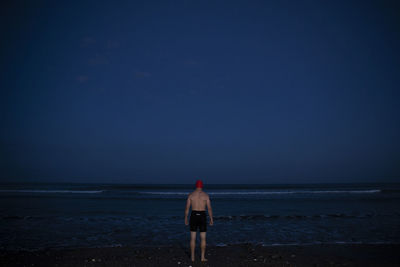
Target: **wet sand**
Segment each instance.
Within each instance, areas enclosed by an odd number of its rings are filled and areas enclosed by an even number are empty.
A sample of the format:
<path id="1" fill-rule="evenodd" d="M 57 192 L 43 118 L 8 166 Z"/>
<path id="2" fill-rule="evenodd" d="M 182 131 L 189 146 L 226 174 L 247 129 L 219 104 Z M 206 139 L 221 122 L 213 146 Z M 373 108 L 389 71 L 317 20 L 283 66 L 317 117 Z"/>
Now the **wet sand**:
<path id="1" fill-rule="evenodd" d="M 208 247 L 207 254 L 208 262 L 204 263 L 200 262 L 200 251 L 197 247 L 196 262 L 192 263 L 189 256 L 189 249 L 182 247 L 150 247 L 145 248 L 129 247 L 99 248 L 65 249 L 52 249 L 33 251 L 25 251 L 13 252 L 4 250 L 0 251 L 0 266 L 193 266 L 310 266 L 400 266 L 400 245 L 389 245 L 385 244 L 371 245 L 361 245 L 356 244 L 348 245 L 341 244 L 298 246 L 273 246 L 266 247 L 243 244 L 220 247 Z"/>

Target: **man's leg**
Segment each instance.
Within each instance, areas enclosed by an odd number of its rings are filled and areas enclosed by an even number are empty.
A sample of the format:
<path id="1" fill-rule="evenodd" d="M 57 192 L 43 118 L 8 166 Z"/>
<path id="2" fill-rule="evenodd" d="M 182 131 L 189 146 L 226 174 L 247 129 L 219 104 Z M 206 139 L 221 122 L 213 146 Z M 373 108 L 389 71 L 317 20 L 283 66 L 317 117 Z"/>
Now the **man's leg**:
<path id="1" fill-rule="evenodd" d="M 206 243 L 206 232 L 200 232 L 201 242 L 201 261 L 207 261 L 206 257 L 205 259 Z"/>
<path id="2" fill-rule="evenodd" d="M 197 232 L 190 231 L 191 235 L 190 245 L 191 251 L 191 260 L 194 261 L 195 261 L 195 248 L 196 238 L 196 234 Z"/>

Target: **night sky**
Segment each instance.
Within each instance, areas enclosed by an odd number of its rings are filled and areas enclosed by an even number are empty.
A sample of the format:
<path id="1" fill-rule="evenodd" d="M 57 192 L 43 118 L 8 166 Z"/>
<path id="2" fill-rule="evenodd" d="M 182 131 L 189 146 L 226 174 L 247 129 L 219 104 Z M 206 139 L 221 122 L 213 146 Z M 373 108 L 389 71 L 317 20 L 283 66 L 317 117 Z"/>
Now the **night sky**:
<path id="1" fill-rule="evenodd" d="M 99 182 L 148 183 L 191 183 L 198 177 L 206 183 L 268 183 L 393 182 L 400 181 L 400 5 L 394 1 L 111 1 L 84 1 L 14 1 L 1 7 L 0 124 L 0 159 L 1 181 Z"/>

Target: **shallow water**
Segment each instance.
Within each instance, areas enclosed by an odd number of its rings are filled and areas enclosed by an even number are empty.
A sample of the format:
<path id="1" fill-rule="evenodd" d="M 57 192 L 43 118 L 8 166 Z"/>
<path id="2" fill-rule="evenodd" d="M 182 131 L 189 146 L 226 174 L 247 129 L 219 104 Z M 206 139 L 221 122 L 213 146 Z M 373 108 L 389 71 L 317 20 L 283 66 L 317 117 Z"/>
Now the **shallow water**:
<path id="1" fill-rule="evenodd" d="M 98 184 L 2 184 L 0 188 L 0 247 L 4 249 L 29 249 L 65 247 L 145 246 L 186 245 L 189 233 L 188 227 L 184 225 L 184 210 L 187 194 L 193 189 L 189 185 L 120 185 Z M 251 243 L 268 245 L 285 244 L 346 243 L 400 243 L 400 184 L 331 184 L 324 185 L 210 185 L 204 189 L 210 194 L 214 213 L 214 227 L 208 227 L 208 243 L 215 245 L 242 243 Z"/>

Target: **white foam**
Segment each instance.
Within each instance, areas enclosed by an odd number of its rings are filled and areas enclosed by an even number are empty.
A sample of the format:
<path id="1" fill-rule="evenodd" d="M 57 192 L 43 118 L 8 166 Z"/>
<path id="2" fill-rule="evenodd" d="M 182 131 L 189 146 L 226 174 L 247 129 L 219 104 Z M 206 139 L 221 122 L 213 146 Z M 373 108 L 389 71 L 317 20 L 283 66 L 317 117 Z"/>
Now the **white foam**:
<path id="1" fill-rule="evenodd" d="M 147 191 L 149 192 L 134 192 L 136 193 L 145 194 L 162 195 L 187 195 L 191 192 L 153 192 Z"/>
<path id="2" fill-rule="evenodd" d="M 369 245 L 381 245 L 400 244 L 396 242 L 387 242 L 381 241 L 375 242 L 371 242 L 351 241 L 342 241 L 324 242 L 316 241 L 314 242 L 308 242 L 286 243 L 282 243 L 262 244 L 263 247 L 278 246 L 303 246 L 322 245 L 330 245 L 334 244 L 341 245 L 356 245 L 360 244 Z"/>
<path id="3" fill-rule="evenodd" d="M 238 191 L 216 192 L 206 192 L 210 195 L 269 195 L 292 194 L 364 194 L 379 193 L 382 191 L 378 189 L 374 189 L 372 190 L 306 190 L 284 191 Z M 146 191 L 142 192 L 136 192 L 142 194 L 165 195 L 188 195 L 190 192 L 169 192 Z"/>
<path id="4" fill-rule="evenodd" d="M 101 193 L 104 191 L 102 190 L 90 190 L 92 191 L 84 190 L 0 190 L 0 193 L 79 193 L 88 194 Z"/>

